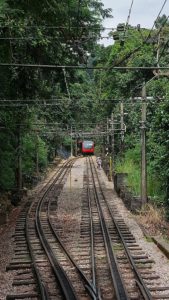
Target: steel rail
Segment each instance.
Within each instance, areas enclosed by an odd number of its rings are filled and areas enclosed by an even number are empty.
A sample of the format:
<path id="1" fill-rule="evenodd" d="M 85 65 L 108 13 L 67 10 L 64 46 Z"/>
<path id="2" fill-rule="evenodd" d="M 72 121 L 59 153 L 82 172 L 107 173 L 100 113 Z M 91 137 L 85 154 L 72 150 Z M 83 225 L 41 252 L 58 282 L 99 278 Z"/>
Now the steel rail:
<path id="1" fill-rule="evenodd" d="M 50 299 L 48 290 L 44 283 L 42 279 L 38 268 L 36 263 L 36 259 L 34 253 L 33 248 L 32 248 L 29 236 L 28 214 L 27 216 L 26 221 L 26 238 L 32 262 L 33 268 L 35 272 L 36 277 L 38 282 L 38 286 L 40 291 L 41 299 L 44 300 L 48 300 Z"/>
<path id="2" fill-rule="evenodd" d="M 107 201 L 102 188 L 101 185 L 99 177 L 97 172 L 95 171 L 99 184 L 100 190 L 102 194 L 102 196 L 106 204 L 110 214 L 113 222 L 120 238 L 122 242 L 124 249 L 129 260 L 133 270 L 137 278 L 136 283 L 141 293 L 145 300 L 152 300 L 153 298 L 149 290 L 143 280 L 139 271 L 138 270 L 130 252 L 125 241 L 122 233 L 121 232 L 117 222 L 116 221 L 111 210 L 110 206 Z M 93 165 L 95 164 L 92 161 Z M 94 167 L 95 169 L 95 166 Z"/>
<path id="3" fill-rule="evenodd" d="M 121 240 L 124 248 L 133 270 L 137 278 L 136 283 L 139 288 L 141 293 L 143 296 L 145 300 L 152 300 L 152 297 L 150 292 L 143 280 L 140 273 L 137 268 L 135 263 L 123 237 L 123 236 L 117 223 L 113 216 L 112 212 L 109 205 L 105 198 L 105 201 L 106 203 L 111 216 L 114 224 Z"/>
<path id="4" fill-rule="evenodd" d="M 45 236 L 41 223 L 40 216 L 42 205 L 46 195 L 51 189 L 54 185 L 60 176 L 64 177 L 67 170 L 61 169 L 61 170 L 56 178 L 53 182 L 49 187 L 40 200 L 37 207 L 36 212 L 36 221 L 35 219 L 36 227 L 37 231 L 42 245 L 51 264 L 54 273 L 61 287 L 63 293 L 65 297 L 65 299 L 70 300 L 76 300 L 78 299 L 76 294 L 70 281 L 61 265 L 60 265 L 53 252 Z M 65 165 L 69 165 L 69 161 L 68 163 Z"/>
<path id="5" fill-rule="evenodd" d="M 85 284 L 85 288 L 86 288 L 89 294 L 92 298 L 92 299 L 97 300 L 101 299 L 99 296 L 99 294 L 96 289 L 95 285 L 90 282 L 87 278 L 83 272 L 79 267 L 71 256 L 70 254 L 59 237 L 55 230 L 50 217 L 50 211 L 51 199 L 48 203 L 48 222 L 53 233 L 55 237 L 66 254 L 69 259 L 72 263 L 82 278 Z M 70 164 L 74 163 L 74 159 L 71 160 Z M 51 189 L 55 182 L 50 186 L 49 190 L 50 189 Z M 65 174 L 63 174 L 62 178 L 59 180 L 62 180 Z M 48 193 L 49 189 L 47 192 Z"/>
<path id="6" fill-rule="evenodd" d="M 54 235 L 57 240 L 69 259 L 77 270 L 80 275 L 85 283 L 85 287 L 92 299 L 101 299 L 97 297 L 97 292 L 94 285 L 89 281 L 82 271 L 75 262 L 69 253 L 66 249 L 56 232 L 54 228 L 50 219 L 50 204 L 51 202 L 49 200 L 48 205 L 48 221 Z M 43 247 L 45 247 L 44 242 L 46 243 L 47 241 L 45 237 L 43 237 L 43 233 L 40 222 L 40 216 L 39 214 L 41 209 L 42 203 L 44 199 L 47 194 L 51 189 L 58 179 L 58 177 L 61 181 L 64 177 L 67 171 L 66 169 L 65 173 L 61 171 L 59 175 L 62 175 L 62 177 L 58 176 L 53 182 L 44 194 L 41 200 L 41 202 L 39 202 L 39 206 L 37 214 L 38 220 L 38 227 L 37 229 L 40 234 L 40 238 L 42 237 L 41 243 L 43 244 Z M 60 269 L 63 274 L 64 274 L 64 272 L 63 268 L 59 265 L 58 261 L 57 263 L 59 267 L 59 273 L 57 270 L 57 276 L 59 276 L 59 281 L 63 290 L 64 287 L 64 292 L 66 299 L 74 299 L 69 297 L 71 296 L 68 284 L 66 286 L 63 286 L 63 282 L 65 281 L 65 277 L 64 276 L 60 276 Z M 55 262 L 56 259 L 54 255 L 51 248 L 49 246 L 50 252 Z M 75 159 L 71 159 L 73 160 L 69 161 L 70 167 L 74 162 Z M 69 282 L 71 286 L 72 286 L 70 282 Z"/>
<path id="7" fill-rule="evenodd" d="M 118 265 L 115 254 L 112 248 L 112 244 L 111 239 L 108 228 L 107 227 L 102 208 L 99 199 L 98 195 L 94 178 L 93 168 L 92 167 L 91 161 L 89 158 L 89 162 L 90 164 L 92 177 L 94 189 L 94 194 L 97 207 L 101 226 L 104 239 L 107 256 L 113 284 L 114 286 L 116 297 L 117 300 L 129 300 L 129 297 L 126 290 L 124 286 L 124 283 L 119 270 Z"/>
<path id="8" fill-rule="evenodd" d="M 44 283 L 42 279 L 38 268 L 36 263 L 36 259 L 34 253 L 30 240 L 29 229 L 29 216 L 32 209 L 34 203 L 33 202 L 30 206 L 26 219 L 26 238 L 30 254 L 34 271 L 35 271 L 36 279 L 37 277 L 38 285 L 39 287 L 42 300 L 50 299 L 48 290 Z M 46 184 L 42 189 L 41 192 L 51 183 L 59 171 L 58 170 Z"/>
<path id="9" fill-rule="evenodd" d="M 36 218 L 35 222 L 37 233 L 39 234 L 39 238 L 49 260 L 53 270 L 56 277 L 59 282 L 66 299 L 71 300 L 77 300 L 77 298 L 69 281 L 67 277 L 62 269 L 59 265 L 50 248 L 45 237 L 44 237 L 40 222 L 40 210 L 42 202 L 45 196 L 58 179 L 64 171 L 63 167 L 64 167 L 69 163 L 65 162 L 60 168 L 52 177 L 45 186 L 42 190 L 46 189 L 46 190 L 40 200 L 37 204 L 36 213 Z M 50 299 L 49 292 L 45 286 L 43 282 L 42 278 L 38 269 L 35 257 L 33 253 L 33 249 L 31 245 L 30 239 L 28 231 L 29 231 L 28 224 L 28 218 L 27 220 L 27 232 L 26 234 L 28 238 L 28 243 L 31 256 L 31 257 L 33 261 L 33 266 L 38 280 L 38 284 L 40 284 L 40 291 L 42 299 L 46 300 Z M 30 206 L 29 212 L 29 214 L 32 208 L 33 204 L 32 202 L 31 208 Z"/>
<path id="10" fill-rule="evenodd" d="M 99 289 L 96 284 L 96 265 L 94 251 L 94 227 L 92 213 L 91 195 L 91 193 L 89 185 L 89 171 L 87 166 L 87 180 L 88 178 L 87 184 L 88 182 L 87 191 L 89 207 L 90 224 L 91 243 L 91 247 L 92 263 L 92 280 L 94 285 L 95 285 L 97 292 L 97 300 L 101 300 L 102 299 L 100 293 Z M 86 161 L 87 163 L 87 158 Z"/>
<path id="11" fill-rule="evenodd" d="M 92 215 L 92 211 L 91 198 L 90 194 L 89 179 L 89 171 L 87 167 L 87 190 L 88 202 L 89 208 L 90 224 L 90 228 L 91 244 L 91 254 L 92 270 L 92 281 L 94 286 L 96 286 L 96 266 L 94 250 L 94 227 Z"/>
<path id="12" fill-rule="evenodd" d="M 70 254 L 68 250 L 66 248 L 64 244 L 59 237 L 55 230 L 51 220 L 50 213 L 51 201 L 49 201 L 48 204 L 48 221 L 51 229 L 55 237 L 66 254 L 69 259 L 76 269 L 82 278 L 85 284 L 85 286 L 89 294 L 92 298 L 92 299 L 97 300 L 101 299 L 98 292 L 96 288 L 95 281 L 96 280 L 92 280 L 92 283 L 88 280 L 84 273 L 81 269 L 77 264 Z"/>

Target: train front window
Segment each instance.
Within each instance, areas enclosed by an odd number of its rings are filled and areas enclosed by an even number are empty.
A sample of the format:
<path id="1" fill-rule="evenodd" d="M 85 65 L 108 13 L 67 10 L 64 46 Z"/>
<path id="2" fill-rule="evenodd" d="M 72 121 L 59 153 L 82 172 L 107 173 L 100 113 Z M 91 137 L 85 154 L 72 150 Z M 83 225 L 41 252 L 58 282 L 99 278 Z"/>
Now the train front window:
<path id="1" fill-rule="evenodd" d="M 84 140 L 83 145 L 85 149 L 89 149 L 93 147 L 93 142 L 91 141 L 85 141 Z"/>

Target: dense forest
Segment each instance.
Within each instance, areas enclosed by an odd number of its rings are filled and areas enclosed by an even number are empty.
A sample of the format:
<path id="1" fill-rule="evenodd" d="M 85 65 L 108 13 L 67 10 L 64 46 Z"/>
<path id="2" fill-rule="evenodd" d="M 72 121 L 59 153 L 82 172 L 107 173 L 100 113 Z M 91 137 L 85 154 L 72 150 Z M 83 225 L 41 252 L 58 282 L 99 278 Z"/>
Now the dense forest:
<path id="1" fill-rule="evenodd" d="M 169 22 L 166 16 L 158 17 L 152 30 L 120 23 L 110 34 L 113 44 L 107 47 L 98 43 L 100 37 L 103 32 L 102 20 L 112 15 L 111 9 L 105 9 L 101 1 L 93 0 L 78 1 L 74 0 L 19 1 L 1 0 L 0 5 L 0 52 L 1 56 L 0 73 L 1 92 L 0 99 L 0 129 L 0 186 L 1 192 L 8 191 L 21 184 L 20 175 L 25 181 L 30 177 L 44 170 L 60 148 L 70 146 L 70 136 L 66 134 L 71 126 L 78 126 L 82 121 L 96 123 L 111 117 L 112 111 L 118 122 L 120 115 L 120 103 L 123 102 L 124 108 L 124 121 L 126 129 L 122 148 L 121 134 L 115 135 L 115 167 L 117 172 L 125 172 L 129 174 L 128 181 L 134 193 L 138 195 L 140 191 L 140 139 L 141 103 L 140 99 L 143 85 L 145 84 L 147 96 L 147 119 L 146 123 L 147 141 L 148 192 L 154 202 L 164 205 L 169 205 L 169 96 L 168 71 L 164 70 L 151 70 L 150 67 L 166 67 L 169 58 L 168 45 Z M 112 68 L 116 66 L 131 67 L 148 67 L 144 70 L 136 69 L 132 70 L 128 69 L 119 70 Z M 30 67 L 30 65 L 49 65 L 61 66 L 58 68 Z M 84 68 L 64 68 L 64 66 L 79 66 Z"/>

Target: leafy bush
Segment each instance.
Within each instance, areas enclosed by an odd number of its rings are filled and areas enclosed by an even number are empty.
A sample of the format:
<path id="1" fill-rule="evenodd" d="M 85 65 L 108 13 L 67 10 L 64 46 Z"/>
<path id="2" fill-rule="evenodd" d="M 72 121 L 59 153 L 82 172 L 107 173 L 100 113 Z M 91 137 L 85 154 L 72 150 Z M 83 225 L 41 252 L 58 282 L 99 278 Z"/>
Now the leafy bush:
<path id="1" fill-rule="evenodd" d="M 15 178 L 14 169 L 14 164 L 15 162 L 13 158 L 14 156 L 14 150 L 11 144 L 9 135 L 4 133 L 1 133 L 0 138 L 0 146 L 1 144 L 0 153 L 0 188 L 1 190 L 5 190 L 9 189 L 13 187 Z"/>
<path id="2" fill-rule="evenodd" d="M 134 194 L 136 195 L 140 195 L 141 172 L 141 168 L 140 163 L 141 153 L 140 144 L 136 144 L 135 148 L 127 150 L 124 157 L 120 160 L 117 161 L 115 169 L 116 169 L 116 172 L 128 173 L 127 180 L 126 178 L 126 183 Z M 161 188 L 162 184 L 159 178 L 160 177 L 157 177 L 155 172 L 153 172 L 152 166 L 148 166 L 147 171 L 147 186 L 148 196 L 150 196 L 155 202 L 160 203 L 164 198 L 164 193 L 162 193 L 162 189 Z"/>
<path id="3" fill-rule="evenodd" d="M 35 172 L 36 156 L 36 151 L 38 151 L 39 165 L 39 166 L 41 169 L 45 167 L 47 164 L 47 148 L 45 143 L 39 136 L 37 141 L 37 137 L 32 135 L 27 134 L 24 138 L 23 141 L 23 151 L 22 155 L 23 159 L 23 172 L 27 174 L 31 174 Z"/>

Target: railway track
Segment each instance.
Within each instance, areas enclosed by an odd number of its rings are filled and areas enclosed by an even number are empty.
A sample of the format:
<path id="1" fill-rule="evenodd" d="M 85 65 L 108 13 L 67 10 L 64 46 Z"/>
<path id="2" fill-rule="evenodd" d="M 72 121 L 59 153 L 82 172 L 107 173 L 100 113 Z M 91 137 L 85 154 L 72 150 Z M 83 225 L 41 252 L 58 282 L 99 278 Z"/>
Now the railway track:
<path id="1" fill-rule="evenodd" d="M 18 270 L 17 275 L 13 283 L 17 290 L 14 294 L 8 295 L 6 299 L 79 299 L 90 299 L 95 297 L 95 292 L 93 287 L 75 263 L 68 252 L 66 250 L 55 230 L 51 220 L 50 213 L 51 207 L 53 207 L 53 203 L 52 199 L 56 200 L 62 189 L 63 183 L 71 168 L 75 160 L 68 160 L 59 170 L 44 187 L 40 194 L 32 204 L 28 204 L 19 220 L 16 228 L 15 237 L 17 257 L 15 256 L 8 269 Z M 25 286 L 25 293 L 23 291 Z"/>
<path id="2" fill-rule="evenodd" d="M 35 201 L 26 203 L 26 204 L 16 226 L 15 237 L 15 256 L 7 269 L 16 271 L 13 283 L 14 287 L 14 293 L 7 296 L 6 300 L 19 299 L 78 299 L 86 300 L 91 299 L 98 300 L 121 299 L 169 299 L 169 287 L 160 287 L 159 278 L 151 269 L 153 261 L 148 258 L 136 242 L 134 237 L 127 227 L 114 202 L 109 200 L 105 197 L 104 188 L 100 180 L 98 171 L 92 158 L 86 158 L 86 167 L 84 173 L 84 185 L 82 199 L 78 199 L 81 204 L 81 212 L 80 235 L 78 247 L 74 246 L 76 244 L 69 232 L 65 232 L 62 225 L 58 222 L 57 213 L 58 199 L 67 178 L 71 177 L 70 173 L 75 160 L 71 159 L 61 166 L 41 190 L 38 191 Z M 70 198 L 75 194 L 71 193 Z"/>
<path id="3" fill-rule="evenodd" d="M 92 158 L 88 158 L 87 166 L 88 168 L 88 181 L 89 189 L 95 201 L 95 208 L 97 205 L 97 212 L 101 230 L 103 235 L 106 252 L 107 262 L 110 271 L 112 284 L 114 291 L 114 299 L 169 299 L 169 287 L 160 287 L 159 282 L 159 277 L 151 270 L 153 262 L 153 260 L 149 259 L 136 242 L 134 237 L 129 230 L 117 209 L 115 203 L 109 204 L 104 194 L 104 190 L 99 178 L 98 172 Z M 99 279 L 100 274 L 96 272 L 96 279 L 100 287 L 102 283 Z M 106 290 L 101 287 L 102 292 L 101 295 L 103 299 L 106 299 L 107 295 L 104 296 Z M 96 214 L 94 206 L 93 209 L 93 220 L 96 220 Z M 97 251 L 96 256 L 97 258 Z"/>

